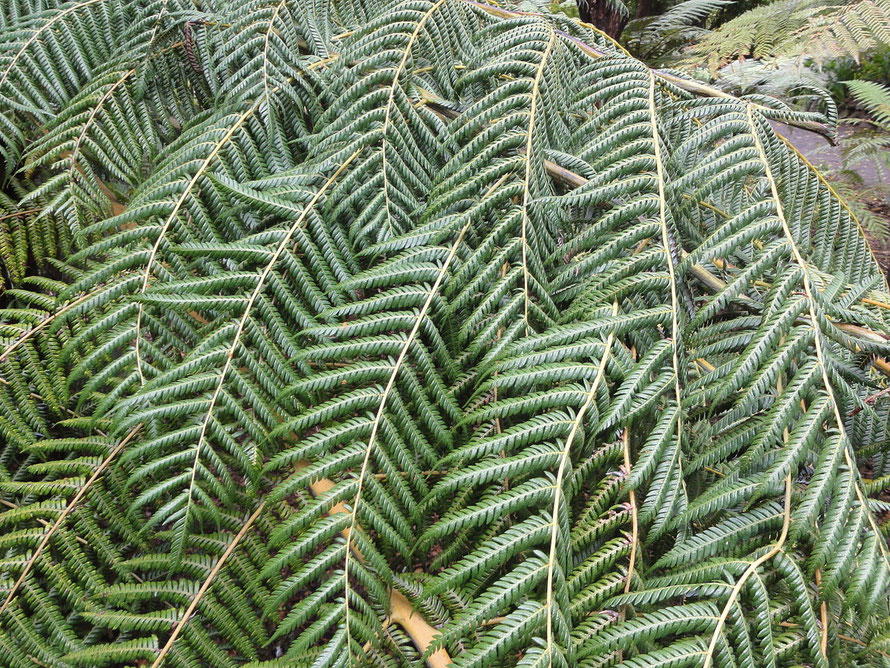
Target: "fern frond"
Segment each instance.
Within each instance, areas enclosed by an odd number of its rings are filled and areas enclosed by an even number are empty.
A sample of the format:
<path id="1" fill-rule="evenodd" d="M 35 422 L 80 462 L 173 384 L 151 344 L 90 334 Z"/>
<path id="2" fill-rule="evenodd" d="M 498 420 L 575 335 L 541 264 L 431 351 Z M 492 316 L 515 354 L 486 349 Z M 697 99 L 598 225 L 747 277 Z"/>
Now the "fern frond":
<path id="1" fill-rule="evenodd" d="M 828 118 L 795 111 L 761 94 L 740 98 L 641 64 L 601 34 L 565 16 L 520 12 L 471 0 L 390 0 L 111 3 L 17 0 L 0 7 L 2 146 L 10 175 L 0 215 L 3 280 L 0 347 L 0 663 L 4 665 L 295 666 L 694 666 L 878 665 L 887 655 L 887 529 L 890 293 L 853 214 L 824 179 L 771 129 L 773 118 L 824 133 Z M 715 6 L 693 2 L 679 10 L 689 21 Z"/>

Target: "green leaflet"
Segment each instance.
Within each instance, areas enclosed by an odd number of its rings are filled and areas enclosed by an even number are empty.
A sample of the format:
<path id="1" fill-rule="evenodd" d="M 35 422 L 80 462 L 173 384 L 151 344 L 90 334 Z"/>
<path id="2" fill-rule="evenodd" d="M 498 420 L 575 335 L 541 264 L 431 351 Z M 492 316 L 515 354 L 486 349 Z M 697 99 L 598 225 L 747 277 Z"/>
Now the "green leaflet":
<path id="1" fill-rule="evenodd" d="M 0 207 L 0 528 L 0 664 L 7 666 L 406 666 L 705 666 L 881 665 L 890 569 L 882 495 L 889 484 L 888 401 L 878 359 L 888 353 L 887 289 L 853 218 L 820 178 L 773 134 L 767 118 L 812 126 L 819 120 L 761 98 L 744 101 L 640 64 L 599 34 L 565 17 L 522 13 L 469 0 L 180 1 L 14 0 L 0 7 L 0 147 L 8 173 Z"/>

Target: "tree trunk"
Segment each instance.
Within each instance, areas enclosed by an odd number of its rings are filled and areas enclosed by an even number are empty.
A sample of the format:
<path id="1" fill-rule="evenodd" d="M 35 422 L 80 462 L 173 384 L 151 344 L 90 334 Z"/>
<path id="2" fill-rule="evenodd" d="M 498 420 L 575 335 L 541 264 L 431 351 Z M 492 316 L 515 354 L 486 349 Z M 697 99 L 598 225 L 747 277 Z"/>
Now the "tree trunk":
<path id="1" fill-rule="evenodd" d="M 621 11 L 612 3 L 607 0 L 576 0 L 581 20 L 593 25 L 613 38 L 618 39 L 628 20 L 627 14 Z"/>
<path id="2" fill-rule="evenodd" d="M 652 0 L 638 0 L 636 14 L 636 18 L 640 18 L 647 17 L 652 15 L 654 10 L 654 4 Z"/>

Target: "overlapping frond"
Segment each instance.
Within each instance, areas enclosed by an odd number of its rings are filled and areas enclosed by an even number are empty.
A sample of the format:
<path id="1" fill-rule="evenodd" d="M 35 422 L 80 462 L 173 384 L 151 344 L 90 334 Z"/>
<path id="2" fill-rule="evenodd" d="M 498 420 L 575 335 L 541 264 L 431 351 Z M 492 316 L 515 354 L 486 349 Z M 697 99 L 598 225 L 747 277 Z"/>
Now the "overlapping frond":
<path id="1" fill-rule="evenodd" d="M 8 35 L 2 144 L 10 175 L 0 220 L 4 288 L 0 313 L 0 527 L 0 663 L 12 666 L 407 666 L 687 666 L 880 665 L 887 651 L 888 550 L 885 542 L 890 295 L 856 221 L 830 187 L 770 128 L 768 117 L 821 129 L 818 115 L 795 113 L 765 96 L 739 99 L 640 64 L 603 36 L 564 17 L 518 12 L 469 0 L 206 3 L 198 9 L 170 0 L 142 4 L 15 1 L 0 11 L 0 26 Z"/>
<path id="2" fill-rule="evenodd" d="M 867 248 L 842 245 L 825 228 L 854 228 L 846 209 L 832 204 L 829 189 L 813 175 L 794 175 L 799 159 L 748 106 L 740 104 L 731 113 L 722 105 L 712 117 L 704 105 L 697 105 L 690 120 L 705 137 L 690 137 L 671 158 L 668 166 L 682 176 L 671 184 L 696 183 L 694 192 L 674 194 L 683 210 L 704 212 L 700 220 L 708 236 L 685 258 L 680 270 L 689 276 L 696 262 L 707 263 L 727 278 L 715 295 L 699 305 L 687 328 L 687 345 L 694 348 L 702 374 L 685 388 L 685 403 L 693 416 L 686 472 L 695 495 L 687 510 L 671 518 L 672 527 L 688 532 L 652 566 L 662 573 L 643 590 L 614 599 L 612 605 L 665 603 L 680 594 L 708 601 L 712 607 L 699 609 L 695 631 L 706 665 L 775 665 L 783 659 L 774 644 L 783 626 L 799 629 L 799 644 L 815 664 L 836 665 L 838 634 L 851 636 L 850 629 L 833 628 L 819 602 L 838 611 L 856 607 L 863 599 L 837 591 L 853 563 L 883 561 L 886 554 L 862 484 L 851 434 L 876 417 L 860 410 L 876 378 L 868 370 L 868 352 L 884 355 L 884 336 L 867 336 L 867 331 L 884 331 L 883 314 L 861 302 L 861 294 L 884 280 L 856 256 Z M 735 152 L 737 160 L 726 162 L 726 170 L 743 168 L 758 179 L 747 192 L 714 187 L 722 176 L 699 178 L 695 166 Z M 690 641 L 669 624 L 658 622 L 650 638 L 669 641 L 660 654 Z M 618 625 L 604 640 L 620 635 L 625 625 Z M 847 510 L 843 518 L 834 514 L 841 503 Z M 761 287 L 758 294 L 739 284 Z"/>

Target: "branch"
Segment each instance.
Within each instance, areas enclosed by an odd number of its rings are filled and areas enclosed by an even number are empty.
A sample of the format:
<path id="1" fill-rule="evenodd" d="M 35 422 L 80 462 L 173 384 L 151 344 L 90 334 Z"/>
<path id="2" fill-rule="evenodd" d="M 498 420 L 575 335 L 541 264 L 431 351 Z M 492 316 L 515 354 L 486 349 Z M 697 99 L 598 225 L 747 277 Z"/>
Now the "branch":
<path id="1" fill-rule="evenodd" d="M 416 611 L 409 600 L 398 590 L 392 589 L 390 597 L 390 619 L 401 626 L 421 652 L 425 652 L 439 633 L 439 631 L 430 625 L 425 618 Z M 443 648 L 430 655 L 426 661 L 428 668 L 446 668 L 451 664 L 451 659 L 447 651 Z"/>
<path id="2" fill-rule="evenodd" d="M 439 633 L 420 613 L 415 610 L 410 602 L 402 593 L 395 589 L 390 590 L 390 611 L 389 620 L 400 625 L 412 640 L 419 651 L 425 652 Z M 426 660 L 427 668 L 447 668 L 451 663 L 451 659 L 447 651 L 443 648 L 430 655 Z M 310 492 L 317 497 L 328 491 L 334 486 L 334 481 L 324 478 L 310 484 Z M 332 507 L 328 512 L 329 516 L 338 513 L 352 513 L 342 502 Z M 308 466 L 309 461 L 300 461 L 295 466 L 296 471 Z M 350 526 L 340 531 L 349 544 Z M 365 561 L 353 543 L 351 549 L 360 561 Z"/>

